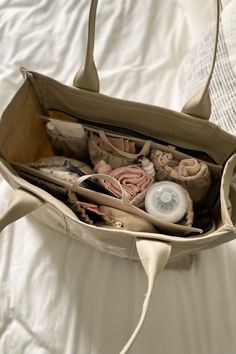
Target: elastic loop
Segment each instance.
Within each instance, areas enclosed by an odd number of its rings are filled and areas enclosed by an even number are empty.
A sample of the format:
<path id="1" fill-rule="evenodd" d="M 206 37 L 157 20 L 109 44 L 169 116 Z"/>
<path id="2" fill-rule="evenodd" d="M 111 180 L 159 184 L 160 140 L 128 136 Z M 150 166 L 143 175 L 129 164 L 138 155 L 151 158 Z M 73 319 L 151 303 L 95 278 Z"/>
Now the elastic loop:
<path id="1" fill-rule="evenodd" d="M 140 156 L 146 156 L 149 152 L 152 141 L 148 140 L 146 140 L 140 152 L 136 154 L 129 153 L 125 152 L 114 146 L 108 138 L 103 130 L 101 130 L 100 132 L 99 130 L 99 135 L 102 141 L 104 142 L 117 152 L 122 156 L 127 158 L 134 159 L 138 158 Z"/>

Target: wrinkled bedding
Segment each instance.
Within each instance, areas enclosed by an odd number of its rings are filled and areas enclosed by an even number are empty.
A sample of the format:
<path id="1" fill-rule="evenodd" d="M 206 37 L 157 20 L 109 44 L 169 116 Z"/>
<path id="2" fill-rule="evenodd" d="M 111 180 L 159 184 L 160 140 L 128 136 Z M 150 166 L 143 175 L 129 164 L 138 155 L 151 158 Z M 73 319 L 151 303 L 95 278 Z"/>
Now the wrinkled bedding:
<path id="1" fill-rule="evenodd" d="M 0 354 L 117 354 L 127 340 L 139 317 L 146 285 L 146 276 L 138 264 L 113 257 L 88 247 L 41 224 L 29 215 L 10 225 L 1 233 L 0 242 Z M 118 1 L 100 0 L 98 10 L 95 56 L 101 81 L 101 92 L 112 96 L 159 105 L 177 110 L 181 108 L 184 95 L 181 76 L 187 53 L 208 27 L 214 17 L 211 1 L 168 0 L 164 1 L 148 0 L 144 1 L 126 0 Z M 199 253 L 189 270 L 164 270 L 156 282 L 146 322 L 140 335 L 130 352 L 134 354 L 233 354 L 236 350 L 236 308 L 235 304 L 236 288 L 236 241 Z M 18 70 L 21 66 L 40 72 L 70 85 L 77 70 L 83 63 L 86 46 L 87 21 L 89 0 L 30 0 L 1 0 L 0 5 L 0 41 L 1 55 L 0 78 L 0 107 L 1 113 L 23 80 Z M 0 178 L 0 210 L 4 210 L 10 197 L 11 188 Z M 228 0 L 224 7 L 232 6 Z"/>

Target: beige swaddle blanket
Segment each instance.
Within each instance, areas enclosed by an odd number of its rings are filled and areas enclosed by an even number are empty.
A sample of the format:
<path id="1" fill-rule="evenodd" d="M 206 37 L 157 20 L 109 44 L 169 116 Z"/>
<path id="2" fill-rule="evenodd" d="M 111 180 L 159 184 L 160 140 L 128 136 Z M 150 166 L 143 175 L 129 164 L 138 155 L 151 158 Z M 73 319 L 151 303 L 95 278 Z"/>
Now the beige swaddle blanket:
<path id="1" fill-rule="evenodd" d="M 172 181 L 180 184 L 184 186 L 187 190 L 192 200 L 195 205 L 200 204 L 203 202 L 209 189 L 211 185 L 211 178 L 209 169 L 206 163 L 202 161 L 199 161 L 194 158 L 190 158 L 179 161 L 174 159 L 172 153 L 163 152 L 159 150 L 153 150 L 151 155 L 151 159 L 155 167 L 156 171 L 156 176 L 158 181 L 167 180 Z"/>

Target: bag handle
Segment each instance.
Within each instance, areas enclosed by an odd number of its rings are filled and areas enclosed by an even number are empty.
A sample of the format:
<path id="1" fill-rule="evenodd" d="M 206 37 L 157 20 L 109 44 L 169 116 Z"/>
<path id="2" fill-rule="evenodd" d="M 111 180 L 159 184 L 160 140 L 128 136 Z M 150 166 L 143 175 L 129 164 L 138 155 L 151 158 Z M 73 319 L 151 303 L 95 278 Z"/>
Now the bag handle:
<path id="1" fill-rule="evenodd" d="M 121 351 L 120 354 L 126 354 L 132 346 L 140 331 L 144 322 L 147 312 L 156 276 L 161 272 L 167 263 L 170 255 L 171 249 L 171 244 L 154 240 L 142 239 L 136 239 L 136 245 L 139 257 L 148 278 L 148 286 L 147 290 L 143 304 L 140 318 L 138 323 L 130 338 Z"/>
<path id="2" fill-rule="evenodd" d="M 7 226 L 11 223 L 32 212 L 44 205 L 44 202 L 40 199 L 34 195 L 22 189 L 17 189 L 17 190 L 13 192 L 13 195 L 10 201 L 8 206 L 1 216 L 0 217 L 0 232 Z"/>
<path id="3" fill-rule="evenodd" d="M 95 34 L 95 29 L 96 15 L 98 0 L 92 0 L 90 10 L 89 16 L 88 33 L 87 46 L 86 57 L 84 67 L 79 70 L 75 76 L 73 83 L 73 86 L 79 88 L 94 92 L 99 92 L 100 83 L 95 63 L 93 57 Z M 212 62 L 211 67 L 207 81 L 203 89 L 201 89 L 199 93 L 195 95 L 186 103 L 182 109 L 182 112 L 189 115 L 203 119 L 209 119 L 211 112 L 211 103 L 209 93 L 209 86 L 211 81 L 216 59 L 217 47 L 219 32 L 220 10 L 220 0 L 215 0 L 217 5 L 216 16 L 216 20 L 215 41 Z"/>
<path id="4" fill-rule="evenodd" d="M 129 350 L 133 344 L 139 333 L 145 320 L 156 276 L 162 271 L 166 264 L 169 258 L 171 250 L 171 245 L 168 243 L 160 242 L 155 240 L 143 239 L 136 238 L 136 245 L 139 257 L 148 278 L 148 287 L 145 296 L 143 304 L 140 318 L 137 325 L 129 339 L 123 348 L 120 352 L 120 354 L 126 354 Z M 124 203 L 128 203 L 128 197 L 127 193 L 116 179 L 110 176 L 102 174 L 96 174 L 92 175 L 86 175 L 78 178 L 74 184 L 78 187 L 82 182 L 91 177 L 102 178 L 110 181 L 119 187 L 122 192 L 122 198 Z"/>
<path id="5" fill-rule="evenodd" d="M 121 155 L 127 158 L 134 159 L 138 158 L 140 156 L 146 156 L 149 152 L 152 141 L 148 140 L 146 140 L 139 153 L 135 154 L 125 152 L 114 146 L 106 135 L 104 131 L 103 130 L 99 130 L 99 135 L 102 141 L 104 142 Z"/>
<path id="6" fill-rule="evenodd" d="M 119 181 L 114 178 L 114 177 L 104 174 L 92 174 L 90 175 L 85 175 L 77 178 L 73 185 L 72 189 L 76 190 L 74 189 L 79 186 L 80 186 L 82 182 L 86 181 L 88 178 L 92 178 L 101 179 L 111 182 L 114 185 L 120 190 L 122 194 L 121 200 L 125 206 L 129 204 L 129 199 L 128 194 L 126 191 L 119 182 Z"/>
<path id="7" fill-rule="evenodd" d="M 216 25 L 215 32 L 214 47 L 213 54 L 210 71 L 208 75 L 207 81 L 203 89 L 191 98 L 188 101 L 183 107 L 181 111 L 186 114 L 204 119 L 209 120 L 211 113 L 211 102 L 209 92 L 209 88 L 211 81 L 215 65 L 216 59 L 217 49 L 219 34 L 220 12 L 221 6 L 221 0 L 216 0 Z"/>
<path id="8" fill-rule="evenodd" d="M 85 62 L 84 67 L 80 69 L 75 76 L 73 83 L 73 87 L 81 88 L 89 91 L 98 92 L 100 88 L 100 84 L 96 66 L 93 56 L 94 49 L 95 33 L 95 29 L 96 15 L 98 0 L 92 0 L 91 2 L 89 16 L 88 31 L 87 48 Z"/>

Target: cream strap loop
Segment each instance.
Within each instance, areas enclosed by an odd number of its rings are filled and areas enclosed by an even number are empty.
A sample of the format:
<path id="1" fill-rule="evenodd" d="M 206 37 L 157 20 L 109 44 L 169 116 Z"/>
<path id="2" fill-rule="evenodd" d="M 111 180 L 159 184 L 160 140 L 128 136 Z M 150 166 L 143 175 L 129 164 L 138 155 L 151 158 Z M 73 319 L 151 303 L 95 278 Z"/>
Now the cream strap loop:
<path id="1" fill-rule="evenodd" d="M 95 31 L 96 13 L 98 0 L 92 0 L 90 9 L 89 18 L 88 32 L 87 49 L 85 62 L 84 67 L 79 70 L 76 75 L 73 82 L 73 86 L 79 88 L 95 92 L 99 92 L 99 79 L 96 66 L 93 57 L 94 45 L 95 35 Z"/>
<path id="2" fill-rule="evenodd" d="M 148 287 L 143 304 L 140 318 L 138 323 L 136 327 L 128 341 L 119 354 L 125 354 L 129 351 L 141 329 L 146 316 L 152 292 L 156 276 L 161 272 L 167 263 L 170 255 L 171 249 L 171 244 L 162 242 L 156 240 L 140 239 L 137 238 L 136 245 L 139 257 L 148 278 Z"/>
<path id="3" fill-rule="evenodd" d="M 203 119 L 209 120 L 211 113 L 211 104 L 209 92 L 209 88 L 213 73 L 215 65 L 216 59 L 217 49 L 219 34 L 220 12 L 221 6 L 221 0 L 216 0 L 216 24 L 215 33 L 214 48 L 211 66 L 207 81 L 203 89 L 191 98 L 182 108 L 182 112 L 189 115 Z"/>
<path id="4" fill-rule="evenodd" d="M 146 140 L 139 153 L 135 154 L 125 152 L 114 146 L 111 142 L 106 135 L 104 131 L 100 130 L 99 133 L 100 138 L 108 145 L 122 156 L 127 158 L 134 159 L 135 159 L 141 156 L 145 156 L 149 153 L 151 144 L 152 143 L 150 140 Z"/>
<path id="5" fill-rule="evenodd" d="M 8 206 L 5 211 L 4 211 L 0 217 L 0 232 L 7 226 L 11 223 L 32 212 L 44 205 L 44 203 L 41 199 L 34 195 L 22 189 L 17 189 L 19 190 L 14 191 L 11 199 Z"/>
<path id="6" fill-rule="evenodd" d="M 98 0 L 91 0 L 91 4 L 89 16 L 88 36 L 87 43 L 87 49 L 85 63 L 83 68 L 79 70 L 75 77 L 73 84 L 75 87 L 84 89 L 95 92 L 99 92 L 99 78 L 97 72 L 96 66 L 94 62 L 93 55 L 95 35 L 96 13 L 97 8 Z M 211 112 L 211 105 L 209 93 L 209 86 L 211 81 L 216 59 L 217 47 L 219 32 L 220 10 L 221 0 L 212 0 L 217 5 L 216 18 L 215 45 L 214 46 L 213 57 L 210 71 L 208 77 L 207 81 L 203 89 L 186 103 L 182 109 L 183 113 L 204 119 L 209 119 Z"/>
<path id="7" fill-rule="evenodd" d="M 108 181 L 118 188 L 121 191 L 122 195 L 121 199 L 124 205 L 128 205 L 129 203 L 129 199 L 128 194 L 126 191 L 119 182 L 114 177 L 104 174 L 92 174 L 90 175 L 85 175 L 77 178 L 73 185 L 73 190 L 76 190 L 76 187 L 80 186 L 82 182 L 86 181 L 88 178 L 92 178 L 101 179 Z"/>

